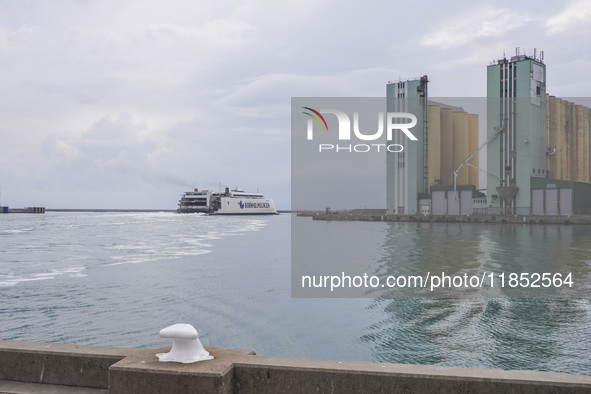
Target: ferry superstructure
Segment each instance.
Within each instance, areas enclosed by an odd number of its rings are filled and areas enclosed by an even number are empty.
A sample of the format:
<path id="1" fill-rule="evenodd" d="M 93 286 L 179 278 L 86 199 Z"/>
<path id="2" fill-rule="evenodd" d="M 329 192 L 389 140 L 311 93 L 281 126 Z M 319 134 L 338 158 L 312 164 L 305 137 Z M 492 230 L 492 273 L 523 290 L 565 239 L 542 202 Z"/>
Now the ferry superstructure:
<path id="1" fill-rule="evenodd" d="M 215 215 L 250 215 L 277 214 L 274 204 L 272 199 L 265 198 L 263 194 L 255 193 L 247 193 L 239 189 L 230 190 L 227 188 L 223 191 L 200 190 L 196 187 L 193 191 L 185 192 L 179 201 L 178 213 L 205 213 Z"/>

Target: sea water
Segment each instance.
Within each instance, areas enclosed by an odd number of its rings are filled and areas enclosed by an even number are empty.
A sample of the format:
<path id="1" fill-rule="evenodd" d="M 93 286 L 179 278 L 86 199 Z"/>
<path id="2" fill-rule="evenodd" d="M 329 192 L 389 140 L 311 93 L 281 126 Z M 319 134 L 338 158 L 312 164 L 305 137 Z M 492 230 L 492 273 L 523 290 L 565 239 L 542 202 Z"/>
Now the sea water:
<path id="1" fill-rule="evenodd" d="M 291 253 L 290 229 L 292 220 L 306 220 L 309 231 L 324 234 L 329 228 L 347 232 L 354 227 L 372 243 L 380 233 L 387 244 L 389 235 L 396 233 L 396 243 L 431 245 L 429 254 L 439 250 L 448 257 L 473 255 L 475 244 L 461 241 L 468 234 L 480 234 L 489 263 L 503 265 L 508 255 L 503 245 L 512 245 L 519 233 L 519 259 L 540 259 L 540 246 L 560 239 L 557 254 L 567 256 L 576 264 L 591 265 L 591 231 L 588 226 L 523 226 L 501 231 L 500 225 L 470 224 L 468 228 L 453 224 L 396 223 L 322 222 L 285 214 L 274 216 L 211 216 L 199 214 L 151 213 L 83 213 L 49 212 L 43 215 L 9 214 L 0 216 L 0 339 L 55 342 L 108 346 L 156 348 L 170 344 L 158 336 L 159 329 L 175 323 L 190 323 L 197 328 L 203 345 L 253 350 L 264 355 L 511 369 L 548 370 L 591 375 L 591 307 L 588 299 L 566 298 L 490 298 L 468 299 L 390 298 L 292 298 L 290 257 Z M 406 255 L 405 259 L 425 259 L 424 252 Z"/>

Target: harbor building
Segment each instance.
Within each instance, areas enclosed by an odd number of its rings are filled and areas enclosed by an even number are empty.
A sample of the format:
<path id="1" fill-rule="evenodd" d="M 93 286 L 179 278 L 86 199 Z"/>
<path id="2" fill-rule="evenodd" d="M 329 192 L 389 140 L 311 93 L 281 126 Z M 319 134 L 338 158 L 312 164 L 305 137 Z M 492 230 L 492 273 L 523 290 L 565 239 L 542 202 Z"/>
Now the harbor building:
<path id="1" fill-rule="evenodd" d="M 429 189 L 434 186 L 454 185 L 454 172 L 470 155 L 478 150 L 478 126 L 479 118 L 477 114 L 467 113 L 463 108 L 449 105 L 429 100 L 428 115 L 428 137 L 430 143 L 428 149 L 428 183 Z M 457 173 L 456 184 L 479 186 L 478 158 L 478 152 L 468 162 L 471 166 L 462 167 Z"/>
<path id="2" fill-rule="evenodd" d="M 551 178 L 567 181 L 591 183 L 591 165 L 590 161 L 591 143 L 590 135 L 591 121 L 591 108 L 576 104 L 547 94 L 546 104 L 547 122 L 546 132 L 547 140 L 547 149 L 546 174 Z"/>
<path id="3" fill-rule="evenodd" d="M 488 213 L 508 215 L 558 215 L 591 214 L 591 186 L 589 154 L 591 150 L 591 143 L 589 137 L 591 109 L 546 94 L 546 67 L 543 61 L 543 51 L 538 55 L 535 49 L 533 56 L 521 54 L 517 48 L 515 55 L 508 60 L 505 56 L 487 67 L 487 73 L 487 181 Z"/>
<path id="4" fill-rule="evenodd" d="M 417 124 L 413 128 L 413 133 L 419 141 L 411 141 L 400 133 L 393 134 L 393 142 L 404 147 L 402 152 L 388 152 L 386 162 L 387 189 L 386 193 L 387 213 L 392 214 L 408 214 L 413 215 L 419 212 L 419 200 L 426 197 L 428 190 L 428 148 L 429 144 L 427 131 L 428 117 L 428 78 L 426 75 L 417 79 L 388 83 L 386 89 L 387 112 L 408 112 L 414 114 L 417 119 Z"/>
<path id="5" fill-rule="evenodd" d="M 487 136 L 489 140 L 487 148 L 487 193 L 490 198 L 490 206 L 505 214 L 529 214 L 531 203 L 531 178 L 546 178 L 546 68 L 543 62 L 543 51 L 540 58 L 517 54 L 510 59 L 502 58 L 487 67 Z"/>
<path id="6" fill-rule="evenodd" d="M 404 152 L 387 152 L 387 214 L 429 215 L 433 213 L 431 205 L 431 192 L 433 188 L 437 189 L 436 197 L 446 201 L 438 201 L 438 206 L 445 205 L 445 213 L 449 199 L 456 200 L 452 189 L 440 187 L 454 185 L 454 180 L 459 185 L 473 185 L 464 190 L 476 190 L 479 184 L 478 153 L 468 160 L 472 166 L 464 166 L 453 174 L 469 157 L 472 153 L 478 150 L 478 115 L 468 113 L 462 108 L 428 100 L 428 76 L 414 79 L 388 83 L 386 88 L 387 92 L 387 111 L 392 112 L 411 112 L 417 117 L 417 124 L 412 130 L 418 141 L 412 142 L 400 135 L 394 135 L 394 143 L 404 145 Z M 472 193 L 470 191 L 470 204 L 464 203 L 465 207 L 471 206 Z"/>
<path id="7" fill-rule="evenodd" d="M 479 141 L 478 115 L 468 113 L 461 108 L 430 100 L 428 94 L 428 76 L 387 84 L 387 111 L 392 112 L 411 112 L 418 118 L 413 132 L 419 141 L 410 141 L 399 134 L 393 142 L 404 146 L 403 152 L 387 152 L 387 213 L 399 215 L 450 215 L 480 213 L 496 215 L 554 215 L 591 214 L 591 108 L 549 95 L 546 91 L 546 68 L 542 52 L 531 55 L 521 54 L 518 49 L 509 60 L 506 55 L 487 66 L 486 141 Z M 487 148 L 487 168 L 479 168 L 478 151 Z M 486 174 L 486 195 L 478 189 L 480 173 Z"/>

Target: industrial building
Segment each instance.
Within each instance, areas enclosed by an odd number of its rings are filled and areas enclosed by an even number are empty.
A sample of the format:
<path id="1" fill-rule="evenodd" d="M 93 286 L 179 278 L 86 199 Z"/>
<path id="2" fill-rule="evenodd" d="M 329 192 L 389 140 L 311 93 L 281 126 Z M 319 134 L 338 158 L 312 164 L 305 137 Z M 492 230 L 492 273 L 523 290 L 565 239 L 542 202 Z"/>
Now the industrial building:
<path id="1" fill-rule="evenodd" d="M 412 129 L 418 142 L 409 142 L 403 135 L 395 136 L 393 142 L 404 146 L 404 151 L 399 153 L 391 152 L 387 153 L 387 214 L 419 214 L 428 215 L 432 213 L 431 194 L 433 188 L 454 185 L 454 181 L 459 185 L 473 185 L 462 190 L 476 190 L 479 183 L 478 153 L 469 160 L 469 165 L 462 167 L 455 175 L 454 173 L 469 156 L 478 149 L 478 114 L 469 114 L 462 108 L 428 100 L 428 76 L 414 79 L 387 83 L 387 103 L 389 112 L 412 112 L 417 118 L 417 125 Z M 451 188 L 448 195 L 453 196 Z M 458 200 L 461 193 L 458 188 Z M 441 198 L 441 194 L 436 194 L 437 198 Z M 442 197 L 447 200 L 447 193 Z"/>
<path id="2" fill-rule="evenodd" d="M 568 181 L 591 183 L 591 165 L 590 161 L 591 143 L 590 135 L 591 121 L 591 109 L 571 102 L 548 95 L 546 99 L 547 129 L 546 127 L 547 149 L 546 174 L 551 178 Z"/>
<path id="3" fill-rule="evenodd" d="M 515 55 L 508 59 L 504 56 L 487 67 L 487 106 L 486 113 L 487 137 L 485 141 L 478 140 L 478 115 L 468 113 L 461 108 L 428 100 L 428 76 L 404 81 L 390 82 L 386 86 L 388 112 L 412 112 L 417 118 L 417 125 L 412 129 L 419 141 L 411 142 L 400 136 L 393 142 L 405 146 L 402 153 L 387 153 L 387 214 L 453 215 L 477 213 L 499 215 L 554 215 L 591 214 L 591 109 L 547 94 L 546 89 L 546 66 L 543 60 L 543 52 L 534 52 L 533 56 L 521 54 L 517 48 Z M 487 148 L 487 168 L 478 168 L 478 150 Z M 486 173 L 487 186 L 486 195 L 478 191 L 480 172 Z"/>
<path id="4" fill-rule="evenodd" d="M 419 142 L 410 141 L 398 132 L 394 135 L 393 143 L 403 146 L 403 152 L 387 152 L 387 189 L 387 212 L 391 214 L 416 214 L 419 210 L 419 200 L 428 194 L 428 136 L 427 132 L 428 116 L 428 80 L 427 75 L 413 80 L 387 83 L 387 112 L 408 112 L 414 114 L 417 118 L 417 124 L 412 130 Z"/>
<path id="5" fill-rule="evenodd" d="M 589 137 L 591 109 L 546 94 L 546 67 L 543 61 L 543 51 L 538 57 L 535 49 L 533 56 L 523 55 L 516 49 L 515 55 L 508 60 L 505 56 L 487 67 L 487 135 L 489 139 L 487 150 L 487 193 L 489 200 L 488 213 L 508 215 L 556 215 L 589 214 L 591 195 L 589 151 L 591 147 Z"/>
<path id="6" fill-rule="evenodd" d="M 531 200 L 531 178 L 546 178 L 546 68 L 541 59 L 518 54 L 510 59 L 502 58 L 487 67 L 487 136 L 489 140 L 487 148 L 487 193 L 490 199 L 490 206 L 500 213 L 509 214 L 530 214 Z"/>

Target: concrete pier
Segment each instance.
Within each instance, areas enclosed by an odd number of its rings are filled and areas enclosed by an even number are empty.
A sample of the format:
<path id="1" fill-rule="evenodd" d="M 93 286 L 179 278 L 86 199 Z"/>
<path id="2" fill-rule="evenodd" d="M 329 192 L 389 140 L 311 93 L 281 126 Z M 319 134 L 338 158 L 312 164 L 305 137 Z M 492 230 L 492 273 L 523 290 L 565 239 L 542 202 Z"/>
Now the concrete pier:
<path id="1" fill-rule="evenodd" d="M 6 206 L 2 206 L 4 207 L 0 207 L 0 213 L 27 213 L 42 214 L 46 211 L 45 207 L 37 207 L 15 208 L 10 208 Z"/>
<path id="2" fill-rule="evenodd" d="M 487 369 L 413 365 L 260 356 L 251 351 L 210 347 L 205 348 L 216 358 L 191 364 L 163 363 L 157 360 L 156 353 L 166 352 L 170 349 L 134 349 L 0 340 L 0 393 L 108 393 L 112 394 L 131 393 L 309 393 L 450 393 L 566 393 L 581 394 L 591 392 L 591 377 L 564 373 L 527 371 L 507 371 Z"/>
<path id="3" fill-rule="evenodd" d="M 417 222 L 440 223 L 480 223 L 503 224 L 511 223 L 514 224 L 526 224 L 530 225 L 539 224 L 551 224 L 574 225 L 576 224 L 587 225 L 591 224 L 591 216 L 584 215 L 566 216 L 543 216 L 521 215 L 482 215 L 478 214 L 470 215 L 449 215 L 435 216 L 413 215 L 395 215 L 359 213 L 348 211 L 336 211 L 332 212 L 304 212 L 297 215 L 311 217 L 315 220 L 336 221 L 368 221 L 399 222 Z"/>

